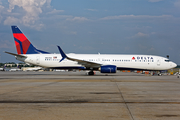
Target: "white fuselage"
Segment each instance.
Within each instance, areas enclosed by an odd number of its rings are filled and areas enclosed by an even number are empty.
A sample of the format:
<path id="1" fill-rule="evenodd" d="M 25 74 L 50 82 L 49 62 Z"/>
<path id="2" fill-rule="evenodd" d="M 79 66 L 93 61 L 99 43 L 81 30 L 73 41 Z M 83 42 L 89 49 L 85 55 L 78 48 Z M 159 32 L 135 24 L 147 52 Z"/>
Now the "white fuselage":
<path id="1" fill-rule="evenodd" d="M 73 58 L 77 58 L 84 61 L 87 61 L 100 64 L 103 65 L 113 65 L 117 66 L 117 69 L 131 69 L 152 70 L 165 70 L 173 68 L 177 66 L 175 63 L 170 61 L 166 58 L 160 56 L 148 55 L 119 55 L 113 54 L 115 55 L 109 54 L 67 54 L 68 57 Z M 61 69 L 70 68 L 75 68 L 79 69 L 84 67 L 86 70 L 87 65 L 86 67 L 85 67 L 81 64 L 78 63 L 78 62 L 65 59 L 64 60 L 60 62 L 61 58 L 62 60 L 61 54 L 22 54 L 28 58 L 24 58 L 16 57 L 17 60 L 24 61 L 24 62 L 40 66 L 47 68 Z M 99 66 L 93 66 L 93 68 L 99 68 Z M 91 68 L 91 66 L 88 67 Z"/>

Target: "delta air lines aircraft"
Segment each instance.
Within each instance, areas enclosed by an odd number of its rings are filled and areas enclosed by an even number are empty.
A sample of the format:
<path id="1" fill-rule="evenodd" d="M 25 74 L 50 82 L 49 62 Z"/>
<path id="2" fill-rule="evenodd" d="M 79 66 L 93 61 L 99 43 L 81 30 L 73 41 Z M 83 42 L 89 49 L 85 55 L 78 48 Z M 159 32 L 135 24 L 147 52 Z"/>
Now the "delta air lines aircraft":
<path id="1" fill-rule="evenodd" d="M 154 71 L 165 70 L 173 68 L 177 66 L 175 63 L 164 57 L 151 55 L 136 55 L 114 54 L 67 54 L 60 48 L 62 47 L 57 46 L 59 50 L 60 54 L 52 54 L 48 52 L 40 50 L 35 48 L 22 32 L 20 30 L 17 26 L 12 26 L 11 25 L 13 34 L 17 52 L 17 55 L 16 53 L 4 52 L 9 54 L 14 55 L 16 59 L 21 61 L 39 66 L 46 68 L 57 69 L 72 69 L 89 70 L 88 74 L 90 75 L 94 75 L 93 71 L 98 70 L 102 73 L 116 73 L 118 69 L 119 70 L 147 70 Z"/>

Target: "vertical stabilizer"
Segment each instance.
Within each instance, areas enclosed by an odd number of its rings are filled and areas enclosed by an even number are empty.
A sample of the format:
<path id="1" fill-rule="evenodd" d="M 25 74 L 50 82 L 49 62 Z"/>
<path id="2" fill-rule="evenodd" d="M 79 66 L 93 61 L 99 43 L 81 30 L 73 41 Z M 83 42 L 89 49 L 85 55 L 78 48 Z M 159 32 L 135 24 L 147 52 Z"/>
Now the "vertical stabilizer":
<path id="1" fill-rule="evenodd" d="M 11 26 L 15 42 L 16 48 L 18 54 L 38 54 L 42 53 L 41 54 L 45 53 L 48 54 L 48 52 L 43 51 L 36 49 L 26 37 L 20 30 L 17 26 Z"/>

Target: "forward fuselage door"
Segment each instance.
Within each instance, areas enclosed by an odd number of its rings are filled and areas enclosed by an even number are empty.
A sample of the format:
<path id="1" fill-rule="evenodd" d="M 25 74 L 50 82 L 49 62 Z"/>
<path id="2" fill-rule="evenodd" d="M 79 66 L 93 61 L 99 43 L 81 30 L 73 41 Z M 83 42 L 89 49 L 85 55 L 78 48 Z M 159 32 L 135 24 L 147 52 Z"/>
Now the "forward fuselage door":
<path id="1" fill-rule="evenodd" d="M 157 66 L 160 66 L 161 64 L 161 62 L 160 58 L 157 58 Z"/>

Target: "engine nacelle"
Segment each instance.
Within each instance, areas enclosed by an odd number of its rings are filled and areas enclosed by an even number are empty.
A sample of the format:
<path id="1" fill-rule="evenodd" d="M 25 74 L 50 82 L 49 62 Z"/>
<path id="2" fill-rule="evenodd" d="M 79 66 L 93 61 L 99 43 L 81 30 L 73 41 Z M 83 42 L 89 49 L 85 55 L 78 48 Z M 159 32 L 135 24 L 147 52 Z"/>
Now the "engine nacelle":
<path id="1" fill-rule="evenodd" d="M 101 66 L 100 71 L 102 73 L 116 73 L 117 67 L 114 65 L 103 65 L 105 66 Z"/>

